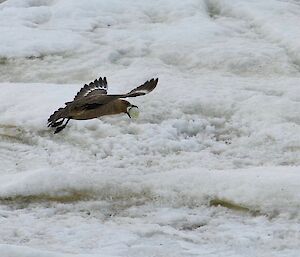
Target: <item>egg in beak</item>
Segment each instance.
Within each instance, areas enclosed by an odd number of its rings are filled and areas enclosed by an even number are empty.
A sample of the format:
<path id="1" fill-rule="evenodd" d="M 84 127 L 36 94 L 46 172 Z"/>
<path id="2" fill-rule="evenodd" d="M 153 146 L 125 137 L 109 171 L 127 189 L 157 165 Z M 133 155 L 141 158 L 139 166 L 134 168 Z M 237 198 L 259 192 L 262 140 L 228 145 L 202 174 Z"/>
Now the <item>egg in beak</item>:
<path id="1" fill-rule="evenodd" d="M 128 107 L 127 113 L 130 118 L 137 119 L 139 116 L 139 110 L 137 106 L 133 105 L 129 106 L 131 107 Z"/>

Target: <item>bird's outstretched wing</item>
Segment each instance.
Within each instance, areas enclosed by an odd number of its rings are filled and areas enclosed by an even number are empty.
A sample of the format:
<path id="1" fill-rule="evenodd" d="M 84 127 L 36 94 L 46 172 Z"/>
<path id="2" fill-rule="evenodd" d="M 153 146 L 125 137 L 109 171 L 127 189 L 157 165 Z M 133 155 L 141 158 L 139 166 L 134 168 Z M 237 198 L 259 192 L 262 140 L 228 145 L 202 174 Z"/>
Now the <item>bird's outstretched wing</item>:
<path id="1" fill-rule="evenodd" d="M 74 101 L 70 102 L 67 102 L 66 105 L 73 105 L 75 109 L 88 108 L 89 109 L 97 106 L 104 105 L 110 102 L 120 98 L 134 97 L 143 95 L 147 94 L 153 90 L 156 86 L 158 82 L 158 78 L 156 79 L 152 78 L 151 80 L 147 81 L 142 85 L 130 91 L 130 92 L 126 94 L 122 94 L 110 95 L 98 93 L 98 89 L 95 89 L 91 91 L 83 89 L 86 87 L 84 87 L 82 88 L 76 96 L 75 95 Z M 100 80 L 106 83 L 106 79 L 104 76 L 104 80 Z M 87 87 L 88 88 L 92 83 L 91 83 Z M 103 89 L 101 88 L 100 88 L 101 91 Z M 83 93 L 86 92 L 88 93 Z"/>
<path id="2" fill-rule="evenodd" d="M 107 95 L 107 81 L 105 76 L 102 80 L 101 76 L 99 79 L 84 85 L 76 95 L 74 98 L 74 101 L 79 99 L 85 97 L 96 95 Z"/>
<path id="3" fill-rule="evenodd" d="M 138 87 L 132 90 L 128 93 L 123 96 L 122 98 L 125 97 L 134 97 L 148 94 L 149 93 L 155 88 L 158 82 L 158 78 L 154 79 L 153 77 L 151 80 L 145 82 L 145 83 Z"/>

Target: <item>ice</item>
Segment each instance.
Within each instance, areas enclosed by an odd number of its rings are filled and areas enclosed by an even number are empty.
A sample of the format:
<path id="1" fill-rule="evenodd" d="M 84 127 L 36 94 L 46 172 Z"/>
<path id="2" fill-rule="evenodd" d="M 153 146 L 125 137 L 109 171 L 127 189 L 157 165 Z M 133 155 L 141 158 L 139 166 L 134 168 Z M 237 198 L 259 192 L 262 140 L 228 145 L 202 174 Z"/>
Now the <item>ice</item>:
<path id="1" fill-rule="evenodd" d="M 27 257 L 70 257 L 74 256 L 79 257 L 92 257 L 96 255 L 82 255 L 62 254 L 53 252 L 36 250 L 28 247 L 12 246 L 10 245 L 0 244 L 0 248 L 1 252 L 2 255 L 8 257 L 16 257 L 20 256 Z"/>
<path id="2" fill-rule="evenodd" d="M 68 256 L 81 257 L 104 256 L 281 256 L 298 256 L 300 241 L 299 212 L 300 182 L 300 127 L 299 24 L 300 5 L 295 1 L 197 0 L 179 1 L 159 0 L 152 2 L 125 0 L 102 1 L 32 0 L 9 0 L 0 2 L 0 198 L 0 253 L 5 257 L 26 256 Z M 158 87 L 148 95 L 129 99 L 130 103 L 139 106 L 139 119 L 129 119 L 127 114 L 86 121 L 70 121 L 66 129 L 55 135 L 47 125 L 47 118 L 66 102 L 71 101 L 82 86 L 100 77 L 107 76 L 109 93 L 125 93 L 153 78 L 159 77 Z"/>

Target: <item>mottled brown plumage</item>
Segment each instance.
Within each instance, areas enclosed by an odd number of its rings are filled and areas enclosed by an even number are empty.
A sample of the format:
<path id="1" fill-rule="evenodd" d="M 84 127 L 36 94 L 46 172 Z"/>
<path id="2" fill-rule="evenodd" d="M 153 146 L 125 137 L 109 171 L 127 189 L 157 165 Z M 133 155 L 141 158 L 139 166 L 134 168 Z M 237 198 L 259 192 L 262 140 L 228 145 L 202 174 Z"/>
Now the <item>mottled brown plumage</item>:
<path id="1" fill-rule="evenodd" d="M 65 102 L 66 106 L 64 108 L 60 108 L 51 115 L 48 120 L 48 127 L 57 127 L 54 133 L 58 133 L 65 128 L 70 119 L 79 120 L 84 120 L 96 118 L 107 115 L 111 115 L 125 113 L 130 117 L 128 110 L 133 107 L 137 107 L 127 101 L 119 98 L 135 97 L 147 94 L 155 88 L 158 82 L 158 79 L 152 79 L 146 82 L 142 85 L 132 90 L 128 94 L 111 95 L 107 95 L 107 81 L 105 76 L 102 80 L 101 76 L 97 81 L 97 79 L 89 84 L 84 85 L 71 102 Z M 66 123 L 62 125 L 65 119 L 67 119 Z"/>

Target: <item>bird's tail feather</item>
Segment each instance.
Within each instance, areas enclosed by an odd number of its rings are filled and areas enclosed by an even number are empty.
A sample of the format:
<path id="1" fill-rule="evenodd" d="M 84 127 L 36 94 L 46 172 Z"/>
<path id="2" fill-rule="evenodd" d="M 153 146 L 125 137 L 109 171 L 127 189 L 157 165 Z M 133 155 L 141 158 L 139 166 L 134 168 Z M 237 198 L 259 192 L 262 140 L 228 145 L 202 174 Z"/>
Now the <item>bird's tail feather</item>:
<path id="1" fill-rule="evenodd" d="M 48 126 L 55 126 L 56 121 L 63 118 L 67 118 L 65 116 L 65 108 L 60 108 L 52 114 L 48 119 L 48 124 L 49 122 Z"/>

